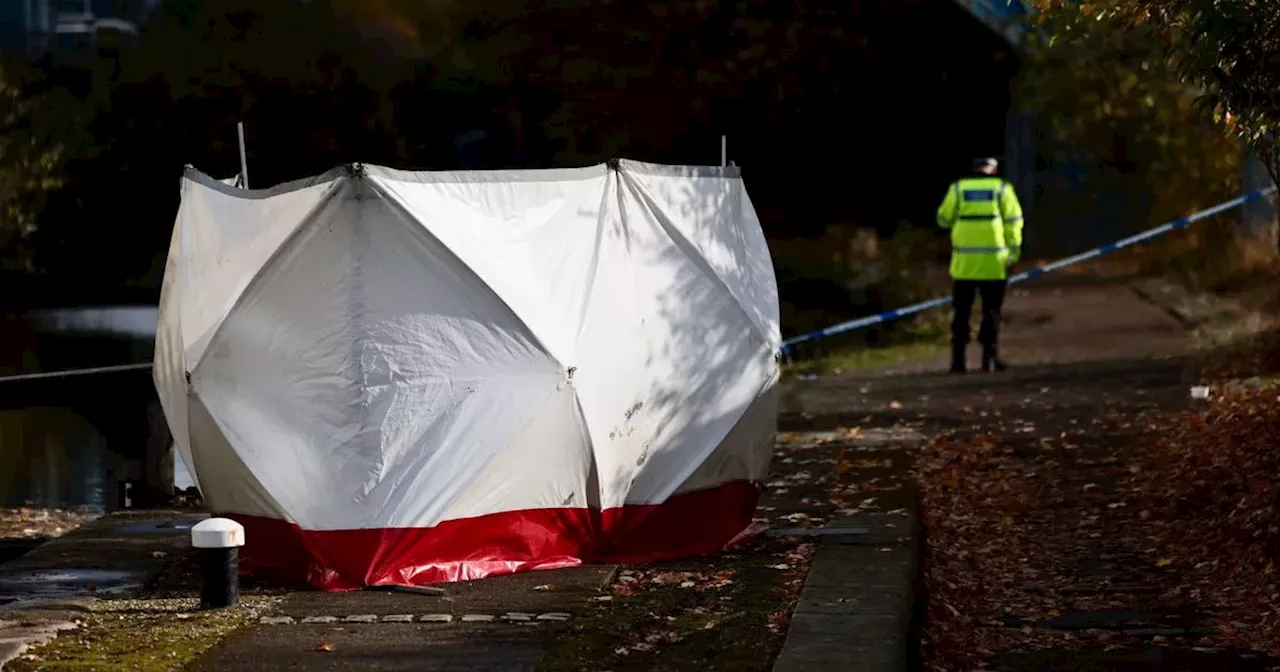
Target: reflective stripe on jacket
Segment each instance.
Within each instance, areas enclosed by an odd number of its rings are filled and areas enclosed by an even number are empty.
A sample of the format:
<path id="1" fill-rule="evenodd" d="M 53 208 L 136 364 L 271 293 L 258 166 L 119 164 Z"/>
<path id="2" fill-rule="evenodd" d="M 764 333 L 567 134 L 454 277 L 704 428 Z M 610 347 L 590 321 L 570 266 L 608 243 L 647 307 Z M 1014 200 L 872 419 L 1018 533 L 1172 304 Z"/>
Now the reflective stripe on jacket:
<path id="1" fill-rule="evenodd" d="M 951 185 L 937 213 L 938 225 L 951 231 L 952 252 L 950 270 L 951 278 L 967 280 L 1002 280 L 1007 278 L 1007 267 L 1018 260 L 1021 253 L 1023 217 L 1022 209 L 1012 186 L 998 177 L 973 177 L 959 180 Z"/>

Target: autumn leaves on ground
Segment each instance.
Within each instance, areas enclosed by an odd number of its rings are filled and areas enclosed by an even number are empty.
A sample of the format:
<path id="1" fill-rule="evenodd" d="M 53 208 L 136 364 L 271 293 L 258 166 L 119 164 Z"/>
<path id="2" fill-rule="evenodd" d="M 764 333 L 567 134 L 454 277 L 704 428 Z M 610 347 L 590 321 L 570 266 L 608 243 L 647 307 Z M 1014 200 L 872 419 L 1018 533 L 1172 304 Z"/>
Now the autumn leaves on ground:
<path id="1" fill-rule="evenodd" d="M 923 450 L 916 464 L 923 516 L 929 531 L 927 570 L 929 609 L 924 645 L 930 670 L 1065 669 L 1060 664 L 1150 647 L 1201 657 L 1177 669 L 1227 669 L 1228 654 L 1271 670 L 1280 656 L 1280 443 L 1280 390 L 1269 380 L 1228 381 L 1243 374 L 1277 370 L 1280 340 L 1270 333 L 1214 362 L 1146 363 L 1136 377 L 1110 367 L 1099 367 L 1092 378 L 1020 391 L 1028 396 L 985 421 L 941 435 Z M 1200 371 L 1212 384 L 1207 402 L 1191 399 L 1187 382 Z"/>

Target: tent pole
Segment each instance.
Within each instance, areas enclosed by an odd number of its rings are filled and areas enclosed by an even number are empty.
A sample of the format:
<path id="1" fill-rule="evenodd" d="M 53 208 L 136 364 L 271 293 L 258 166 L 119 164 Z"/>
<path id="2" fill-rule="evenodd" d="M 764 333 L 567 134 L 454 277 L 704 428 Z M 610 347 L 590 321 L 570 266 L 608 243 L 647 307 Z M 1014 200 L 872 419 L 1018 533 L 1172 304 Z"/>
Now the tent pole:
<path id="1" fill-rule="evenodd" d="M 721 139 L 721 166 L 722 168 L 727 166 L 727 136 L 722 134 Z"/>
<path id="2" fill-rule="evenodd" d="M 241 186 L 245 189 L 249 189 L 249 185 L 247 171 L 247 160 L 245 142 L 244 127 L 243 122 L 237 122 L 237 130 L 238 136 L 241 167 Z"/>

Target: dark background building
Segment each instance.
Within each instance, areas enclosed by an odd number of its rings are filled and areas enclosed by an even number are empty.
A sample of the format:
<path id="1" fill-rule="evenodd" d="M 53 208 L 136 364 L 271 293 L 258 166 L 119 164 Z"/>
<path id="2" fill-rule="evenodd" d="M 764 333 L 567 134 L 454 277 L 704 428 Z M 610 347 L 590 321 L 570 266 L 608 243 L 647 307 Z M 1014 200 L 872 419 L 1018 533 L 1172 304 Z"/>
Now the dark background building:
<path id="1" fill-rule="evenodd" d="M 12 0 L 0 4 L 0 46 L 12 53 L 21 53 L 38 62 L 57 56 L 80 60 L 99 55 L 111 55 L 136 39 L 140 28 L 157 8 L 160 0 Z"/>

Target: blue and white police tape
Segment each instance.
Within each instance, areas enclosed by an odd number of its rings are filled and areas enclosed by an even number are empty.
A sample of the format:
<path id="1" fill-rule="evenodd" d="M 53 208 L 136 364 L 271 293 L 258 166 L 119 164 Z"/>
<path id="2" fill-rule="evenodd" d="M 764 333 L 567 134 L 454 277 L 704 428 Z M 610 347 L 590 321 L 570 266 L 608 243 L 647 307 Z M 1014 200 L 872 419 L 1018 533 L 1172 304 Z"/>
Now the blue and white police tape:
<path id="1" fill-rule="evenodd" d="M 1275 186 L 1264 190 L 1256 191 L 1182 218 L 1103 246 L 1010 276 L 1008 284 L 1016 284 L 1065 267 L 1080 263 L 1188 226 L 1197 221 L 1260 199 L 1277 190 Z M 781 354 L 788 357 L 790 348 L 794 345 L 891 321 L 950 303 L 952 297 L 946 296 L 842 323 L 785 340 L 782 345 Z"/>

